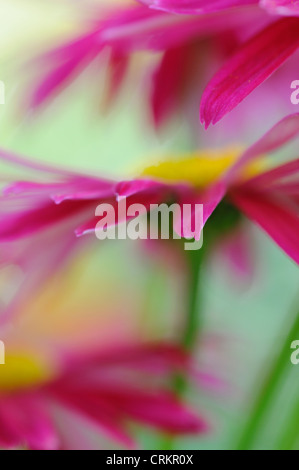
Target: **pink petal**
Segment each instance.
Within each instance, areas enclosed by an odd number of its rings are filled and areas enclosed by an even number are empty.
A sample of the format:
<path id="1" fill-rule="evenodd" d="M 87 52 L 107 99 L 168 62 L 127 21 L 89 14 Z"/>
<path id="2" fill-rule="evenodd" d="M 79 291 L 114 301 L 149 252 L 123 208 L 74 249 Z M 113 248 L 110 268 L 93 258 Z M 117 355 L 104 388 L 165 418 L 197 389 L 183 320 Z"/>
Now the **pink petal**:
<path id="1" fill-rule="evenodd" d="M 273 185 L 281 184 L 287 188 L 291 186 L 292 188 L 298 187 L 299 177 L 299 159 L 297 159 L 284 164 L 277 167 L 261 174 L 251 179 L 242 186 L 247 187 L 247 186 L 254 187 L 258 187 L 265 190 L 269 188 L 273 188 Z M 294 182 L 293 179 L 295 175 L 298 181 Z"/>
<path id="2" fill-rule="evenodd" d="M 266 155 L 273 151 L 279 150 L 283 146 L 288 143 L 299 135 L 299 114 L 293 114 L 286 117 L 275 125 L 260 139 L 245 151 L 245 152 L 236 163 L 236 164 L 232 166 L 224 176 L 224 181 L 231 181 L 248 163 L 261 156 Z"/>
<path id="3" fill-rule="evenodd" d="M 223 255 L 228 262 L 232 270 L 234 282 L 238 283 L 241 281 L 247 284 L 253 279 L 254 271 L 254 255 L 252 247 L 252 241 L 247 232 L 246 227 L 242 226 L 237 228 L 229 234 L 229 236 L 220 243 L 221 255 Z"/>
<path id="4" fill-rule="evenodd" d="M 20 396 L 2 397 L 0 401 L 0 443 L 5 446 L 12 447 L 19 447 L 25 445 L 34 450 L 56 450 L 59 446 L 58 438 L 51 422 L 38 396 L 24 394 Z"/>
<path id="5" fill-rule="evenodd" d="M 299 16 L 299 0 L 261 0 L 260 4 L 263 7 L 271 13 L 276 14 L 290 16 Z"/>
<path id="6" fill-rule="evenodd" d="M 202 14 L 214 12 L 234 7 L 240 7 L 253 4 L 257 4 L 259 0 L 191 0 L 140 0 L 145 4 L 149 5 L 151 8 L 158 9 L 174 13 L 187 14 Z"/>
<path id="7" fill-rule="evenodd" d="M 102 394 L 100 390 L 92 389 L 84 389 L 84 388 L 77 390 L 66 385 L 57 387 L 53 386 L 49 388 L 48 392 L 52 399 L 72 411 L 87 418 L 96 425 L 100 430 L 105 432 L 112 438 L 120 442 L 130 448 L 134 447 L 134 443 L 124 428 L 124 418 L 118 411 Z"/>
<path id="8" fill-rule="evenodd" d="M 174 111 L 181 100 L 183 95 L 184 85 L 188 72 L 188 65 L 190 57 L 190 47 L 182 47 L 167 50 L 164 54 L 159 66 L 155 72 L 153 77 L 151 103 L 152 110 L 155 124 L 157 128 L 161 125 L 170 114 Z"/>
<path id="9" fill-rule="evenodd" d="M 141 192 L 146 191 L 152 191 L 158 190 L 166 185 L 162 183 L 148 179 L 136 179 L 134 180 L 123 181 L 117 184 L 116 189 L 116 193 L 120 198 L 124 197 L 128 197 Z"/>
<path id="10" fill-rule="evenodd" d="M 260 226 L 285 252 L 289 256 L 299 265 L 299 219 L 298 210 L 287 203 L 285 200 L 274 195 L 265 194 L 260 192 L 249 191 L 238 189 L 233 192 L 230 196 L 234 204 L 248 217 Z"/>
<path id="11" fill-rule="evenodd" d="M 173 15 L 151 9 L 143 5 L 133 5 L 126 8 L 114 10 L 97 21 L 97 26 L 92 25 L 88 33 L 44 55 L 40 62 L 43 68 L 47 66 L 49 70 L 36 87 L 31 100 L 31 107 L 35 108 L 39 106 L 69 83 L 86 66 L 106 48 L 112 50 L 110 63 L 111 69 L 112 83 L 108 103 L 111 98 L 111 93 L 118 91 L 126 72 L 129 54 L 139 50 L 145 50 L 164 51 L 171 48 L 179 47 L 196 39 L 205 37 L 235 28 L 241 29 L 245 25 L 264 19 L 264 16 L 258 8 L 246 8 L 240 12 L 239 9 L 229 10 L 204 16 L 181 16 Z M 246 0 L 246 4 L 256 3 L 256 0 Z"/>
<path id="12" fill-rule="evenodd" d="M 206 432 L 208 428 L 205 420 L 197 416 L 177 399 L 173 394 L 165 390 L 165 386 L 156 381 L 157 377 L 169 376 L 181 370 L 193 377 L 195 373 L 189 363 L 190 358 L 183 350 L 171 344 L 159 343 L 155 344 L 143 344 L 126 348 L 120 347 L 105 353 L 100 352 L 91 356 L 71 359 L 67 368 L 57 380 L 46 385 L 43 390 L 45 394 L 57 403 L 91 420 L 101 429 L 130 448 L 133 444 L 126 431 L 126 424 L 133 420 L 163 431 L 174 433 L 195 433 Z M 149 373 L 155 380 L 144 383 L 144 372 Z"/>
<path id="13" fill-rule="evenodd" d="M 30 103 L 31 107 L 34 109 L 41 105 L 64 86 L 66 86 L 69 81 L 100 52 L 102 48 L 97 42 L 96 34 L 93 32 L 80 39 L 62 48 L 64 52 L 67 46 L 68 51 L 68 55 L 46 76 L 35 90 Z M 57 55 L 60 56 L 60 49 L 57 49 Z"/>
<path id="14" fill-rule="evenodd" d="M 113 199 L 106 201 L 114 208 L 115 216 L 115 221 L 113 218 L 112 223 L 117 225 L 127 221 L 133 218 L 132 216 L 128 216 L 126 211 L 132 204 L 139 204 L 143 205 L 145 211 L 149 211 L 152 204 L 159 204 L 165 201 L 165 195 L 170 194 L 170 190 L 164 185 L 154 182 L 148 181 L 136 180 L 136 181 L 120 183 L 116 189 L 117 194 L 126 198 L 125 204 L 122 206 L 120 201 Z M 93 216 L 75 230 L 76 237 L 79 237 L 94 232 L 97 224 L 100 220 L 99 217 Z M 142 187 L 150 189 L 141 190 Z M 124 196 L 124 194 L 128 194 L 128 197 Z M 139 189 L 140 192 L 135 192 Z M 129 196 L 130 192 L 133 193 Z"/>
<path id="15" fill-rule="evenodd" d="M 92 208 L 96 206 L 96 202 L 85 201 L 71 202 L 67 201 L 62 205 L 57 205 L 54 203 L 45 202 L 31 209 L 23 210 L 13 214 L 7 214 L 2 220 L 0 228 L 0 241 L 7 241 L 14 240 L 31 235 L 38 231 L 51 227 L 52 225 L 61 223 L 73 217 L 81 216 L 82 219 L 87 212 L 87 217 Z"/>
<path id="16" fill-rule="evenodd" d="M 201 122 L 205 124 L 206 128 L 211 124 L 215 124 L 240 103 L 256 88 L 275 72 L 299 47 L 299 20 L 296 18 L 286 18 L 278 21 L 268 27 L 255 36 L 242 46 L 239 50 L 214 77 L 208 85 L 203 95 L 200 114 L 201 118 Z"/>
<path id="17" fill-rule="evenodd" d="M 193 238 L 193 231 L 196 226 L 196 218 L 200 217 L 200 213 L 196 211 L 196 205 L 202 205 L 202 217 L 203 226 L 200 227 L 200 231 L 194 235 L 195 240 L 200 240 L 202 230 L 205 224 L 225 195 L 226 191 L 226 186 L 220 182 L 208 188 L 207 191 L 198 193 L 193 191 L 189 192 L 183 189 L 181 197 L 179 197 L 178 202 L 181 207 L 181 219 L 174 220 L 174 231 L 181 236 L 187 238 Z M 190 213 L 184 213 L 183 206 L 185 204 L 191 205 L 191 209 Z"/>
<path id="18" fill-rule="evenodd" d="M 125 389 L 113 393 L 109 393 L 109 398 L 113 397 L 126 415 L 131 416 L 136 420 L 161 430 L 175 434 L 188 433 L 205 433 L 209 429 L 206 422 L 201 418 L 196 417 L 195 414 L 179 402 L 172 394 L 163 392 L 155 392 Z"/>
<path id="19" fill-rule="evenodd" d="M 126 77 L 130 61 L 129 56 L 121 52 L 116 49 L 112 49 L 111 54 L 109 60 L 109 65 L 108 69 L 109 73 L 108 84 L 108 89 L 106 94 L 105 103 L 106 107 L 110 106 L 116 99 L 121 89 L 121 87 Z"/>
<path id="20" fill-rule="evenodd" d="M 32 160 L 25 157 L 0 148 L 0 161 L 7 162 L 7 163 L 30 169 L 35 171 L 47 173 L 62 176 L 69 176 L 75 174 L 71 171 L 63 169 L 43 163 Z"/>
<path id="21" fill-rule="evenodd" d="M 118 440 L 122 442 L 127 446 L 132 447 L 132 442 L 123 429 L 123 424 L 129 420 L 134 420 L 163 431 L 174 433 L 193 433 L 206 432 L 208 428 L 206 422 L 200 418 L 198 418 L 178 401 L 172 394 L 161 391 L 146 391 L 141 388 L 129 386 L 122 383 L 113 382 L 111 385 L 103 383 L 102 385 L 87 388 L 83 386 L 76 388 L 67 385 L 53 388 L 53 397 L 68 407 L 88 417 L 101 428 Z"/>

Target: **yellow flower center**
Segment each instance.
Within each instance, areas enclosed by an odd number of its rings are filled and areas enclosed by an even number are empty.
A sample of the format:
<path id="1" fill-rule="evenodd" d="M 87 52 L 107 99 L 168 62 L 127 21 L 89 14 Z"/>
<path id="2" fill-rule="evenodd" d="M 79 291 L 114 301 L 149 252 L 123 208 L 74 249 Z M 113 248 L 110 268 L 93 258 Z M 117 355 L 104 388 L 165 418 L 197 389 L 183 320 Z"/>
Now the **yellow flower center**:
<path id="1" fill-rule="evenodd" d="M 212 150 L 191 154 L 184 158 L 179 159 L 175 158 L 169 159 L 148 167 L 142 172 L 142 176 L 152 177 L 153 178 L 166 181 L 173 184 L 185 182 L 197 187 L 204 188 L 218 180 L 236 161 L 242 153 L 242 149 L 235 147 L 224 151 Z M 242 176 L 247 178 L 251 177 L 261 170 L 261 166 L 260 162 L 248 165 L 243 172 Z"/>
<path id="2" fill-rule="evenodd" d="M 50 377 L 50 371 L 45 369 L 45 364 L 35 357 L 27 354 L 15 354 L 9 355 L 7 354 L 5 358 L 5 364 L 0 365 L 0 392 L 9 392 L 34 386 L 44 382 Z"/>

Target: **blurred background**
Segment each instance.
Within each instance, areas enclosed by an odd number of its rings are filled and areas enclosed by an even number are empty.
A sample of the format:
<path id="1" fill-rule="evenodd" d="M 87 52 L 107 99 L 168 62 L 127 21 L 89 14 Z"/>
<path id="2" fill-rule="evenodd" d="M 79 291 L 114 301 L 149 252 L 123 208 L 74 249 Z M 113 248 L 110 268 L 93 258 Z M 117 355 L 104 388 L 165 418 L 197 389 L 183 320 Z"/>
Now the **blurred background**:
<path id="1" fill-rule="evenodd" d="M 0 106 L 0 141 L 2 147 L 38 160 L 98 174 L 124 178 L 135 174 L 152 159 L 181 152 L 210 141 L 213 146 L 225 145 L 228 138 L 224 130 L 210 130 L 205 138 L 198 122 L 197 143 L 190 144 L 188 125 L 184 120 L 173 122 L 157 133 L 149 123 L 151 118 L 142 99 L 145 77 L 144 64 L 157 59 L 140 56 L 134 65 L 115 105 L 104 114 L 105 74 L 92 65 L 60 96 L 39 112 L 26 110 L 27 94 L 42 66 L 35 61 L 38 55 L 77 33 L 83 16 L 89 20 L 95 7 L 106 2 L 63 0 L 0 0 L 0 79 L 6 84 L 6 104 Z M 261 387 L 279 351 L 298 301 L 299 272 L 297 268 L 259 229 L 247 224 L 254 247 L 253 251 L 254 277 L 245 281 L 237 279 L 222 258 L 215 256 L 204 271 L 202 340 L 196 351 L 196 361 L 201 369 L 212 374 L 224 383 L 222 388 L 212 392 L 198 385 L 188 392 L 191 403 L 207 417 L 211 424 L 211 431 L 205 436 L 176 439 L 176 449 L 235 449 Z M 104 244 L 95 242 L 85 247 L 57 275 L 25 308 L 24 319 L 12 336 L 12 342 L 36 347 L 46 355 L 67 349 L 81 350 L 95 344 L 104 346 L 110 334 L 116 342 L 128 342 L 135 337 L 153 340 L 179 338 L 181 316 L 186 302 L 184 295 L 185 275 L 172 258 L 159 251 L 153 256 L 149 248 L 129 241 L 110 241 Z M 255 448 L 281 448 L 298 399 L 298 366 L 291 366 L 286 369 L 283 383 L 273 394 L 269 410 L 254 444 Z M 247 145 L 265 130 L 258 121 L 253 127 L 245 126 L 234 144 Z M 15 285 L 17 273 L 8 271 L 0 270 L 0 298 L 5 302 L 11 286 Z M 156 433 L 138 429 L 141 448 L 154 449 L 159 447 Z M 289 86 L 282 92 L 281 107 L 287 110 L 289 106 Z M 281 117 L 280 108 L 267 124 L 267 128 Z"/>

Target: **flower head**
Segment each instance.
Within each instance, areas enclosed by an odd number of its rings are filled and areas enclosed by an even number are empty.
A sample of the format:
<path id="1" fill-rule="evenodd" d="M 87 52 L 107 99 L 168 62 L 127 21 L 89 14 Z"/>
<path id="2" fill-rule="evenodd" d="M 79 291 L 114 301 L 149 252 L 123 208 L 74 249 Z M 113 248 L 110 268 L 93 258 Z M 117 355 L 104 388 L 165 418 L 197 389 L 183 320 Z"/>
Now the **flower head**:
<path id="1" fill-rule="evenodd" d="M 42 361 L 36 356 L 23 352 L 7 355 L 6 365 L 2 366 L 0 378 L 0 446 L 7 448 L 25 447 L 35 450 L 49 450 L 70 448 L 74 445 L 82 450 L 90 445 L 80 429 L 90 423 L 100 432 L 125 446 L 134 447 L 135 443 L 129 434 L 127 427 L 129 421 L 138 422 L 172 434 L 205 432 L 207 428 L 205 421 L 194 414 L 162 385 L 145 383 L 147 379 L 176 370 L 187 364 L 185 355 L 174 347 L 166 344 L 156 344 L 122 350 L 77 357 L 58 369 Z M 66 430 L 66 435 L 61 431 L 57 414 L 58 409 L 62 414 L 68 412 L 73 416 L 73 429 Z M 81 443 L 76 442 L 82 433 Z"/>
<path id="2" fill-rule="evenodd" d="M 77 236 L 95 232 L 98 221 L 95 210 L 99 204 L 109 204 L 115 209 L 115 217 L 112 222 L 118 224 L 136 216 L 119 211 L 118 198 L 127 197 L 127 206 L 142 203 L 146 210 L 150 210 L 152 204 L 159 204 L 175 200 L 180 205 L 191 204 L 194 209 L 195 204 L 203 204 L 203 219 L 204 225 L 222 201 L 227 201 L 261 226 L 286 253 L 298 263 L 299 259 L 297 235 L 298 237 L 298 159 L 280 165 L 274 170 L 264 165 L 265 156 L 278 149 L 298 135 L 299 129 L 299 116 L 295 114 L 284 119 L 276 125 L 259 141 L 238 156 L 237 149 L 231 149 L 223 153 L 217 151 L 194 155 L 183 161 L 172 160 L 147 168 L 138 179 L 119 182 L 81 175 L 61 173 L 58 181 L 50 183 L 16 182 L 6 188 L 1 202 L 2 222 L 0 233 L 0 240 L 7 243 L 28 238 L 35 234 L 48 233 L 51 228 L 55 229 L 52 238 L 54 245 L 58 234 L 65 233 L 68 237 L 75 232 Z M 176 230 L 182 235 L 188 238 L 190 233 L 182 232 L 184 221 L 174 221 Z M 195 238 L 199 239 L 201 233 L 197 233 Z M 191 219 L 196 216 L 191 210 Z"/>

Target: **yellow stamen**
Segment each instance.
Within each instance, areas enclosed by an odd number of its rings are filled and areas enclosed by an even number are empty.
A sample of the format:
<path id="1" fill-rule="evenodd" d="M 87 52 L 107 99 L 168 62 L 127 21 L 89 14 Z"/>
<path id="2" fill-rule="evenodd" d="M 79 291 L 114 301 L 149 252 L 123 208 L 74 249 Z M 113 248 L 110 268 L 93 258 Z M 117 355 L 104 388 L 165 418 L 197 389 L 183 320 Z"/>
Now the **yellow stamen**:
<path id="1" fill-rule="evenodd" d="M 182 182 L 188 183 L 194 186 L 202 188 L 206 187 L 218 180 L 236 161 L 242 153 L 242 148 L 233 147 L 224 151 L 212 150 L 190 154 L 184 158 L 174 158 L 163 161 L 148 167 L 142 172 L 142 176 L 146 176 L 169 182 L 174 184 Z M 261 164 L 259 161 L 258 164 L 249 164 L 242 173 L 242 177 L 247 178 L 251 177 L 259 172 L 261 168 Z"/>
<path id="2" fill-rule="evenodd" d="M 44 364 L 36 357 L 26 354 L 13 354 L 11 355 L 7 354 L 5 360 L 5 364 L 0 366 L 0 394 L 2 392 L 13 391 L 26 388 L 40 384 L 50 378 L 50 371 L 46 369 Z"/>

